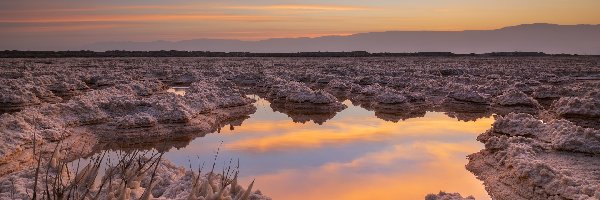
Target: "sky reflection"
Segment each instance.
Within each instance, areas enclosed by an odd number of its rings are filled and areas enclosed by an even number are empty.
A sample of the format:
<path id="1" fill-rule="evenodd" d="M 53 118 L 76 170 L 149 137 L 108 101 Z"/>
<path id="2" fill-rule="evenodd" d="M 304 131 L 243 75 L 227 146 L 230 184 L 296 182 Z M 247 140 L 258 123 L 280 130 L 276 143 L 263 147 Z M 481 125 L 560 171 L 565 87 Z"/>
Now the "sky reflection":
<path id="1" fill-rule="evenodd" d="M 352 105 L 322 125 L 311 123 L 294 123 L 285 114 L 272 112 L 268 102 L 261 100 L 256 103 L 258 111 L 240 126 L 196 139 L 187 147 L 169 152 L 165 155 L 168 159 L 181 165 L 197 165 L 202 161 L 210 163 L 214 152 L 223 141 L 219 155 L 222 160 L 233 158 L 240 158 L 242 183 L 246 184 L 256 177 L 256 187 L 275 199 L 423 199 L 426 194 L 440 191 L 459 192 L 465 195 L 473 195 L 478 199 L 489 199 L 481 183 L 464 166 L 467 162 L 465 156 L 478 151 L 484 147 L 475 140 L 476 136 L 489 128 L 493 122 L 492 118 L 485 118 L 472 122 L 460 122 L 441 113 L 428 113 L 423 117 L 394 123 L 375 118 L 374 113 Z"/>

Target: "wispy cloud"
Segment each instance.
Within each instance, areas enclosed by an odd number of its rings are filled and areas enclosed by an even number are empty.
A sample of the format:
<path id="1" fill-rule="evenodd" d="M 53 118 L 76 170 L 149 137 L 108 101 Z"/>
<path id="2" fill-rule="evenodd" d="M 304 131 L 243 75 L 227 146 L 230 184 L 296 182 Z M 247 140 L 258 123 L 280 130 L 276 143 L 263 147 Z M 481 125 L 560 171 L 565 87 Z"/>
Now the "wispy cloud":
<path id="1" fill-rule="evenodd" d="M 225 6 L 224 8 L 230 9 L 253 10 L 311 10 L 334 11 L 349 11 L 368 10 L 372 10 L 376 9 L 372 7 L 358 6 L 354 6 L 332 5 L 319 5 L 315 4 L 311 5 L 295 4 L 289 5 L 269 5 L 247 6 Z"/>
<path id="2" fill-rule="evenodd" d="M 202 4 L 172 5 L 154 5 L 116 6 L 79 7 L 65 8 L 36 8 L 24 9 L 2 10 L 1 9 L 0 14 L 31 13 L 45 13 L 68 12 L 85 12 L 108 11 L 133 10 L 144 11 L 170 11 L 193 10 L 208 10 L 213 11 L 236 10 L 294 10 L 317 11 L 349 11 L 372 10 L 377 9 L 373 7 L 361 6 L 331 5 L 309 4 L 286 4 L 264 5 L 233 5 L 209 3 L 204 3 Z"/>
<path id="3" fill-rule="evenodd" d="M 55 32 L 67 32 L 76 31 L 93 30 L 108 29 L 121 28 L 125 28 L 135 26 L 131 24 L 90 24 L 82 25 L 78 24 L 76 25 L 57 25 L 37 26 L 17 27 L 13 27 L 3 28 L 2 31 L 7 32 L 21 33 L 25 32 L 30 33 Z"/>
<path id="4" fill-rule="evenodd" d="M 107 6 L 85 7 L 72 7 L 50 8 L 36 8 L 22 9 L 4 10 L 0 11 L 0 13 L 4 14 L 23 13 L 37 13 L 41 12 L 45 13 L 52 12 L 52 13 L 57 12 L 83 12 L 106 11 L 133 10 L 188 10 L 198 8 L 198 6 L 208 6 L 206 5 L 137 5 L 133 6 Z"/>
<path id="5" fill-rule="evenodd" d="M 197 20 L 208 20 L 231 21 L 265 21 L 282 20 L 282 17 L 278 17 L 263 15 L 240 15 L 218 14 L 142 14 L 140 15 L 71 15 L 55 17 L 39 18 L 16 18 L 0 19 L 0 23 L 62 23 L 85 22 L 142 22 L 165 21 Z"/>
<path id="6" fill-rule="evenodd" d="M 300 12 L 319 12 L 371 10 L 375 9 L 371 7 L 336 5 L 301 4 L 279 5 L 242 5 L 238 6 L 221 4 L 190 4 L 186 5 L 149 5 L 127 6 L 112 6 L 57 8 L 39 8 L 8 10 L 0 11 L 0 23 L 52 23 L 87 22 L 123 22 L 182 21 L 197 20 L 234 21 L 272 21 L 293 20 L 293 16 L 288 16 L 279 14 L 275 15 L 271 12 L 286 12 L 289 14 L 294 14 Z M 124 14 L 123 11 L 137 11 L 131 14 Z M 257 11 L 250 14 L 246 12 L 251 10 Z"/>

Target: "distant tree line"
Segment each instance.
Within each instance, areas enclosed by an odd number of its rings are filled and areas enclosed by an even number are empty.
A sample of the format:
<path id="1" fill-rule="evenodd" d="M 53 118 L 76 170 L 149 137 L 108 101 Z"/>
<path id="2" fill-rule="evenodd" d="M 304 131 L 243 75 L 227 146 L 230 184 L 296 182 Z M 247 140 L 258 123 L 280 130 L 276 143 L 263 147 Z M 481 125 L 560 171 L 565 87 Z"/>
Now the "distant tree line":
<path id="1" fill-rule="evenodd" d="M 548 54 L 541 52 L 497 52 L 481 54 L 457 54 L 450 52 L 426 52 L 404 53 L 370 53 L 366 51 L 336 52 L 308 52 L 286 53 L 262 53 L 240 52 L 221 52 L 199 51 L 182 51 L 172 50 L 168 51 L 164 50 L 158 51 L 127 51 L 119 50 L 99 52 L 86 50 L 80 51 L 28 51 L 6 50 L 0 52 L 0 58 L 57 58 L 80 57 L 395 57 L 418 56 L 443 56 L 447 57 L 458 56 L 576 56 L 576 54 Z"/>

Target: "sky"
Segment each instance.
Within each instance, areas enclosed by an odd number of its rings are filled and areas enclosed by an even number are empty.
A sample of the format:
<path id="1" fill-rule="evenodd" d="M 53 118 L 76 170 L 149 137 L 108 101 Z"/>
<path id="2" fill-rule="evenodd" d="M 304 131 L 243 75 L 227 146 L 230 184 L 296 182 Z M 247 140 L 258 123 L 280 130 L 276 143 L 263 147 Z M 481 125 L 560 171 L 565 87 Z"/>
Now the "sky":
<path id="1" fill-rule="evenodd" d="M 4 49 L 34 46 L 40 49 L 62 48 L 70 46 L 106 41 L 150 41 L 163 40 L 174 41 L 203 38 L 250 40 L 260 40 L 270 38 L 313 37 L 328 35 L 348 35 L 356 33 L 401 30 L 487 30 L 521 24 L 535 23 L 576 24 L 600 24 L 600 1 L 594 0 L 402 0 L 341 0 L 327 1 L 305 0 L 262 0 L 258 1 L 238 0 L 211 1 L 195 0 L 88 0 L 84 1 L 64 0 L 24 0 L 14 1 L 0 1 L 0 48 Z"/>

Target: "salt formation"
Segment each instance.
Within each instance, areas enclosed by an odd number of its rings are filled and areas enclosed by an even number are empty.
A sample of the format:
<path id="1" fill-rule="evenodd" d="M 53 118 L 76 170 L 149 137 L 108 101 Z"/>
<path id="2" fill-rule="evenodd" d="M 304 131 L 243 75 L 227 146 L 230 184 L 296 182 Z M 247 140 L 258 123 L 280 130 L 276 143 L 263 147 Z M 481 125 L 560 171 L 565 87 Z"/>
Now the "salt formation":
<path id="1" fill-rule="evenodd" d="M 335 91 L 342 92 L 347 90 L 350 89 L 349 83 L 339 79 L 335 79 L 329 82 L 328 82 L 326 86 L 327 90 L 331 91 Z"/>
<path id="2" fill-rule="evenodd" d="M 491 196 L 495 198 L 576 198 L 595 197 L 597 157 L 598 145 L 596 134 L 600 127 L 598 57 L 583 56 L 571 57 L 467 57 L 316 58 L 71 58 L 49 59 L 0 59 L 0 176 L 30 170 L 33 159 L 33 140 L 43 154 L 52 154 L 52 147 L 61 142 L 72 144 L 74 150 L 68 155 L 75 159 L 98 149 L 151 148 L 167 151 L 171 147 L 184 147 L 191 139 L 213 132 L 228 124 L 238 124 L 255 111 L 252 100 L 245 95 L 257 95 L 269 101 L 273 110 L 287 114 L 296 122 L 325 123 L 346 107 L 341 102 L 348 100 L 353 104 L 375 112 L 375 116 L 385 120 L 394 121 L 423 116 L 430 111 L 445 113 L 460 120 L 468 121 L 497 114 L 500 118 L 493 129 L 478 138 L 486 144 L 486 149 L 472 156 L 469 168 L 484 181 Z M 184 96 L 166 92 L 172 86 L 189 86 Z M 528 113 L 532 115 L 512 114 L 508 113 Z"/>
<path id="3" fill-rule="evenodd" d="M 460 88 L 460 89 L 453 91 L 448 94 L 447 98 L 449 98 L 456 101 L 463 102 L 478 104 L 489 104 L 488 101 L 489 101 L 487 95 L 483 94 L 480 93 L 475 90 L 468 88 Z"/>
<path id="4" fill-rule="evenodd" d="M 490 112 L 502 114 L 517 112 L 538 113 L 540 108 L 535 100 L 545 101 L 561 97 L 582 98 L 585 92 L 599 85 L 589 81 L 579 82 L 571 76 L 577 76 L 579 71 L 593 72 L 594 58 L 580 57 L 575 59 L 578 64 L 567 68 L 561 67 L 575 62 L 569 58 L 493 58 L 461 57 L 451 58 L 429 57 L 399 58 L 245 58 L 241 59 L 203 58 L 119 58 L 63 59 L 3 59 L 3 69 L 0 74 L 1 104 L 2 110 L 18 111 L 25 108 L 41 106 L 46 103 L 54 104 L 92 92 L 130 83 L 150 80 L 159 81 L 164 84 L 189 86 L 195 83 L 217 83 L 221 85 L 211 91 L 226 89 L 239 89 L 240 93 L 255 94 L 274 102 L 276 108 L 299 119 L 302 114 L 311 114 L 312 110 L 325 110 L 327 113 L 314 113 L 328 118 L 343 109 L 342 100 L 351 99 L 354 103 L 392 119 L 418 116 L 427 111 L 441 111 L 470 119 L 474 116 L 488 116 Z M 182 121 L 188 120 L 198 112 L 202 113 L 214 106 L 201 101 L 194 102 L 187 97 L 179 98 L 158 94 L 166 101 L 175 101 L 187 106 L 178 107 L 182 112 L 171 112 L 171 119 Z M 124 115 L 113 125 L 124 128 L 156 127 L 161 124 L 154 114 L 146 113 L 138 115 Z M 139 96 L 155 96 L 142 91 Z M 157 100 L 153 100 L 156 106 L 161 105 Z M 489 105 L 485 107 L 474 104 Z M 404 113 L 420 113 L 408 115 Z M 193 110 L 188 109 L 193 104 Z"/>
<path id="5" fill-rule="evenodd" d="M 275 77 L 273 80 L 279 84 L 267 86 L 266 98 L 271 101 L 271 107 L 275 111 L 284 113 L 291 117 L 294 121 L 303 123 L 311 120 L 318 124 L 321 124 L 330 119 L 338 112 L 346 108 L 346 106 L 339 102 L 337 98 L 325 91 L 321 90 L 314 90 L 307 86 L 301 83 L 293 81 L 286 81 Z"/>
<path id="6" fill-rule="evenodd" d="M 425 107 L 426 107 L 424 98 L 421 94 L 409 93 L 408 92 L 400 93 L 396 91 L 390 90 L 385 91 L 387 92 L 380 93 L 375 97 L 375 101 L 368 107 L 372 108 L 375 112 L 376 116 L 387 121 L 397 122 L 400 120 L 405 120 L 411 118 L 420 117 L 424 116 L 426 112 Z"/>
<path id="7" fill-rule="evenodd" d="M 292 81 L 272 86 L 268 94 L 269 99 L 278 100 L 294 103 L 303 103 L 318 104 L 329 105 L 335 109 L 343 108 L 343 105 L 340 104 L 334 96 L 324 91 L 320 90 L 315 91 L 301 83 Z"/>
<path id="8" fill-rule="evenodd" d="M 130 141 L 137 143 L 159 141 L 168 138 L 180 138 L 191 137 L 190 134 L 206 134 L 214 131 L 229 120 L 235 120 L 253 113 L 256 109 L 251 105 L 252 100 L 231 89 L 221 89 L 206 83 L 196 83 L 185 97 L 165 92 L 166 86 L 159 82 L 134 82 L 127 84 L 114 86 L 103 89 L 91 91 L 83 95 L 77 96 L 64 103 L 48 105 L 43 105 L 35 109 L 27 109 L 21 112 L 0 116 L 0 129 L 3 133 L 0 137 L 0 162 L 9 162 L 10 157 L 32 150 L 31 144 L 35 134 L 39 143 L 57 141 L 70 136 L 76 137 L 87 134 L 91 134 L 98 138 L 100 143 L 111 141 L 113 144 L 121 142 L 126 143 Z"/>
<path id="9" fill-rule="evenodd" d="M 556 101 L 552 104 L 550 112 L 561 117 L 573 122 L 580 126 L 589 127 L 593 128 L 600 129 L 600 93 L 596 91 L 589 91 L 586 95 L 577 97 L 562 97 Z"/>
<path id="10" fill-rule="evenodd" d="M 537 99 L 555 99 L 559 98 L 568 92 L 563 89 L 562 89 L 552 86 L 542 85 L 544 86 L 537 87 L 533 93 L 532 92 L 532 97 L 536 98 Z"/>
<path id="11" fill-rule="evenodd" d="M 56 95 L 47 88 L 36 86 L 34 84 L 23 81 L 17 81 L 2 79 L 0 79 L 0 112 L 5 111 L 18 111 L 30 106 L 37 105 L 43 102 L 49 102 L 53 103 L 62 101 L 62 99 Z"/>
<path id="12" fill-rule="evenodd" d="M 437 194 L 428 194 L 425 198 L 425 200 L 474 200 L 475 198 L 471 196 L 470 196 L 464 198 L 458 193 L 449 193 L 441 191 Z"/>
<path id="13" fill-rule="evenodd" d="M 562 116 L 567 116 L 592 118 L 596 118 L 600 117 L 600 93 L 590 93 L 586 95 L 581 97 L 562 97 L 557 101 L 555 102 L 553 106 L 556 113 Z"/>
<path id="14" fill-rule="evenodd" d="M 497 105 L 504 106 L 518 106 L 531 107 L 535 107 L 539 106 L 539 103 L 534 99 L 523 92 L 518 90 L 514 88 L 512 88 L 503 92 L 503 94 L 495 98 L 494 101 Z"/>
<path id="15" fill-rule="evenodd" d="M 600 180 L 596 173 L 599 169 L 600 159 L 596 156 L 600 151 L 600 130 L 580 127 L 568 121 L 560 119 L 547 122 L 543 122 L 528 114 L 510 114 L 505 117 L 499 117 L 492 129 L 479 136 L 478 140 L 485 144 L 485 149 L 478 153 L 470 155 L 467 168 L 483 180 L 490 195 L 495 199 L 600 199 Z"/>

